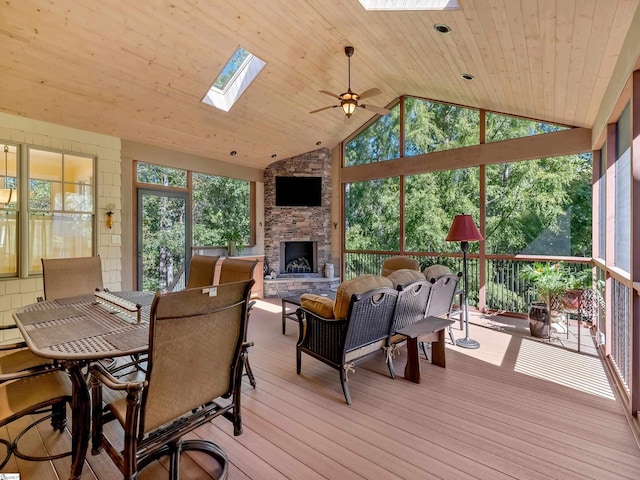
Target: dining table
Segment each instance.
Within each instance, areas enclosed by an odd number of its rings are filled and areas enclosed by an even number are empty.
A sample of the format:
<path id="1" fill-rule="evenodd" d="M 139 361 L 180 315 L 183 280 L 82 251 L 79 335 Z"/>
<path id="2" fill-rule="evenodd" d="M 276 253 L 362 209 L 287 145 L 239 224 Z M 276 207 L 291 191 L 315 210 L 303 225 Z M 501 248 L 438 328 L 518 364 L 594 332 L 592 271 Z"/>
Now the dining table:
<path id="1" fill-rule="evenodd" d="M 141 354 L 147 351 L 148 345 L 150 308 L 154 298 L 154 292 L 131 291 L 113 292 L 105 290 L 94 294 L 39 302 L 25 306 L 14 312 L 13 317 L 27 345 L 34 354 L 57 361 L 68 371 L 73 385 L 73 396 L 71 407 L 72 464 L 69 479 L 76 480 L 81 476 L 91 431 L 91 403 L 86 368 L 90 363 L 106 359 Z"/>

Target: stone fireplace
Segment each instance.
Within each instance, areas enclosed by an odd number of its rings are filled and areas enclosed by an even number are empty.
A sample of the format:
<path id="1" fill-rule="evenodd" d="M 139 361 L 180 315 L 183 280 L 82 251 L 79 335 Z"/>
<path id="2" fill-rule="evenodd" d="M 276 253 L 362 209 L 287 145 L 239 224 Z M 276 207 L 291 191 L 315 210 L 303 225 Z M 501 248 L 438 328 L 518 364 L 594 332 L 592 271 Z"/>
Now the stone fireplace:
<path id="1" fill-rule="evenodd" d="M 292 293 L 325 290 L 340 282 L 337 278 L 327 279 L 322 276 L 326 264 L 331 262 L 331 230 L 332 226 L 331 213 L 331 155 L 328 149 L 323 148 L 297 156 L 272 163 L 264 171 L 264 198 L 265 220 L 264 224 L 265 268 L 267 275 L 265 279 L 265 296 L 284 296 Z M 321 201 L 319 206 L 276 206 L 276 180 L 278 176 L 294 176 L 321 177 Z"/>
<path id="2" fill-rule="evenodd" d="M 317 263 L 317 242 L 309 241 L 284 241 L 280 243 L 280 251 L 279 274 L 309 274 L 318 272 Z"/>

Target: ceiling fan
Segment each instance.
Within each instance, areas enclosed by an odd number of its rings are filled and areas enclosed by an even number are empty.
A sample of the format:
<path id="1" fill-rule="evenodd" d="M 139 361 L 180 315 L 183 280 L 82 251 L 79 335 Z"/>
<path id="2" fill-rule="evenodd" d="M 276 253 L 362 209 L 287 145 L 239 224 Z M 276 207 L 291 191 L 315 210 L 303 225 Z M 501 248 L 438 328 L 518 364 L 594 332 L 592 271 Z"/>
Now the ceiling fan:
<path id="1" fill-rule="evenodd" d="M 313 114 L 327 109 L 340 107 L 348 118 L 354 113 L 357 107 L 366 109 L 380 115 L 385 115 L 389 113 L 388 109 L 372 105 L 359 104 L 358 101 L 380 94 L 381 92 L 378 88 L 374 88 L 367 90 L 360 94 L 351 91 L 350 84 L 350 59 L 354 52 L 354 46 L 346 46 L 344 50 L 345 54 L 348 58 L 348 88 L 346 92 L 339 95 L 320 89 L 320 92 L 336 98 L 340 101 L 339 105 L 334 105 L 325 107 L 309 112 Z"/>

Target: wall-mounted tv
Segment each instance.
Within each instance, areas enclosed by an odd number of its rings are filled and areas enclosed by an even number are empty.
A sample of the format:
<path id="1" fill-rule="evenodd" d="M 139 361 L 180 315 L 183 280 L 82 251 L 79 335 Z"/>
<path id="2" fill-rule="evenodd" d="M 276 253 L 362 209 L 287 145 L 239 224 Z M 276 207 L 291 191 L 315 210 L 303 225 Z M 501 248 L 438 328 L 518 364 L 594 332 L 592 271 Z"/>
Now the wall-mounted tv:
<path id="1" fill-rule="evenodd" d="M 275 176 L 275 206 L 321 206 L 322 194 L 322 177 L 294 176 Z"/>

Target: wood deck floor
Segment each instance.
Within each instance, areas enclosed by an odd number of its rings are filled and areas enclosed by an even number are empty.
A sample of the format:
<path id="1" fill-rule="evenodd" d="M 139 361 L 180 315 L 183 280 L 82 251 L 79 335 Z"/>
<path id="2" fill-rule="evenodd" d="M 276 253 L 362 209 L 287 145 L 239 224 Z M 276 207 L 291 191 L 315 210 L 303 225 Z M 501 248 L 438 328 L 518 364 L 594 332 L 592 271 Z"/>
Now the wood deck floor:
<path id="1" fill-rule="evenodd" d="M 288 322 L 286 335 L 281 334 L 280 301 L 275 300 L 259 301 L 251 317 L 250 339 L 256 342 L 249 355 L 258 384 L 254 391 L 245 380 L 243 400 L 244 434 L 233 438 L 231 423 L 221 418 L 196 430 L 197 436 L 217 441 L 226 450 L 231 463 L 230 478 L 235 480 L 304 479 L 520 479 L 640 479 L 640 453 L 621 407 L 615 399 L 588 335 L 583 335 L 583 353 L 578 353 L 559 342 L 541 342 L 526 335 L 518 320 L 479 319 L 491 328 L 471 325 L 470 336 L 480 342 L 481 348 L 473 351 L 447 345 L 447 369 L 441 369 L 421 360 L 423 382 L 419 385 L 405 381 L 401 376 L 405 361 L 404 353 L 395 361 L 398 378 L 390 379 L 382 355 L 356 367 L 348 380 L 354 404 L 346 406 L 336 371 L 304 355 L 301 376 L 295 373 L 296 324 Z M 69 458 L 41 463 L 11 460 L 1 472 L 20 472 L 23 480 L 67 479 Z M 104 453 L 87 459 L 82 479 L 119 479 L 119 473 Z M 69 447 L 69 436 L 52 433 L 46 423 L 27 439 L 37 449 L 61 450 Z M 207 460 L 196 456 L 183 459 L 184 479 L 212 478 L 202 469 Z M 140 479 L 159 479 L 164 466 L 157 463 L 144 470 Z M 1 438 L 14 435 L 20 424 L 0 431 Z"/>

